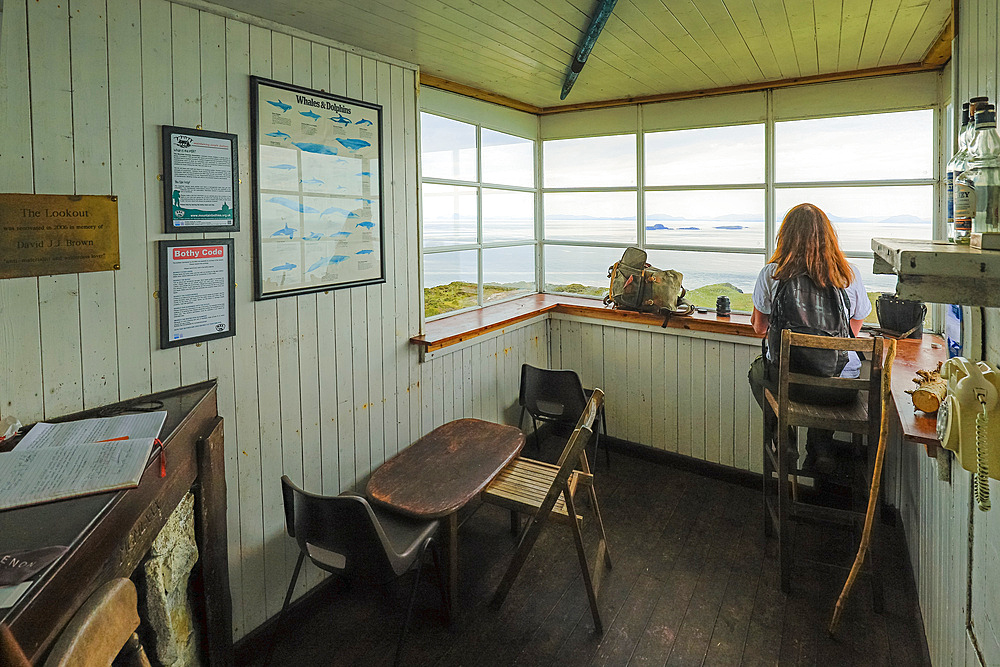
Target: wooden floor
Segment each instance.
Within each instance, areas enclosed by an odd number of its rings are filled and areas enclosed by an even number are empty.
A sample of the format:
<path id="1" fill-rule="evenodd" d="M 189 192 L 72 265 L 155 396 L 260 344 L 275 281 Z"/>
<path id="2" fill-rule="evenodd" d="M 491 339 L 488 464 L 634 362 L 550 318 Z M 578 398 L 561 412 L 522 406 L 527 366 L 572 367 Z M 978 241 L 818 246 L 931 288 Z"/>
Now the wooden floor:
<path id="1" fill-rule="evenodd" d="M 613 450 L 610 470 L 601 455 L 596 481 L 615 565 L 603 582 L 600 599 L 606 632 L 602 638 L 595 634 L 569 530 L 561 525 L 548 525 L 500 611 L 487 604 L 514 551 L 506 512 L 483 505 L 461 528 L 461 618 L 454 628 L 444 626 L 433 575 L 423 581 L 401 662 L 410 665 L 904 665 L 930 665 L 900 528 L 881 524 L 879 575 L 886 585 L 886 611 L 874 614 L 869 578 L 861 577 L 850 598 L 836 638 L 825 631 L 847 570 L 798 560 L 789 596 L 782 594 L 778 585 L 776 542 L 763 537 L 760 491 L 640 459 Z M 348 589 L 335 582 L 291 618 L 275 651 L 274 665 L 390 665 L 411 579 L 403 579 L 403 586 L 375 589 L 359 585 Z M 848 566 L 853 559 L 853 538 L 849 533 L 801 525 L 796 536 L 796 555 Z M 237 664 L 262 664 L 264 637 L 258 636 L 240 645 Z"/>

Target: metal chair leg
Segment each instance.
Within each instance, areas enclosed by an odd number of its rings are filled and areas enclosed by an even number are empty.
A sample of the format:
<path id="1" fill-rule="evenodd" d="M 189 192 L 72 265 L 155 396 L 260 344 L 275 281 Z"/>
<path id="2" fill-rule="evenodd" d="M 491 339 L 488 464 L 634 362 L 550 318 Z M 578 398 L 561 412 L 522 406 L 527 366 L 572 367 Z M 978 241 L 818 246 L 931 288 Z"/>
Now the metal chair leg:
<path id="1" fill-rule="evenodd" d="M 416 572 L 405 616 L 403 625 L 398 642 L 394 661 L 394 665 L 398 667 L 400 660 L 403 646 L 408 629 L 408 627 L 419 584 L 423 561 L 423 557 L 431 541 L 429 537 L 421 547 L 420 552 L 416 560 L 417 565 Z"/>
<path id="2" fill-rule="evenodd" d="M 285 614 L 290 603 L 291 597 L 304 560 L 304 554 L 300 551 L 294 571 L 288 588 L 286 594 L 282 608 L 280 612 L 270 639 L 268 651 L 262 667 L 266 667 L 270 664 L 278 635 L 281 629 Z"/>

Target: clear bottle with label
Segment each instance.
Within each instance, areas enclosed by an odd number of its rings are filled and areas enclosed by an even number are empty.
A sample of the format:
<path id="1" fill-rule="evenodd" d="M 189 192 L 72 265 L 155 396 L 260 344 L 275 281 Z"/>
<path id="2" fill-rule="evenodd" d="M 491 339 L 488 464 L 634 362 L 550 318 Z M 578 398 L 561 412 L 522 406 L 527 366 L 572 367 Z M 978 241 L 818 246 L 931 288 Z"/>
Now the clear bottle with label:
<path id="1" fill-rule="evenodd" d="M 970 150 L 969 166 L 965 173 L 972 183 L 975 193 L 975 208 L 972 226 L 972 231 L 977 233 L 990 232 L 1000 232 L 1000 136 L 996 128 L 996 113 L 994 105 L 989 105 L 983 110 L 976 110 L 976 135 Z"/>
<path id="2" fill-rule="evenodd" d="M 954 180 L 955 176 L 962 173 L 967 167 L 969 131 L 970 121 L 970 102 L 965 102 L 962 106 L 961 124 L 958 139 L 958 149 L 949 161 L 946 170 L 947 216 L 947 238 L 950 242 L 955 240 L 954 223 Z"/>
<path id="3" fill-rule="evenodd" d="M 970 125 L 966 135 L 967 159 L 964 171 L 956 171 L 953 180 L 953 209 L 954 231 L 952 239 L 957 244 L 969 244 L 971 240 L 972 226 L 976 208 L 976 195 L 975 184 L 969 172 L 974 154 L 974 148 L 979 131 L 975 121 L 978 111 L 985 110 L 988 104 L 988 97 L 975 97 L 970 100 Z"/>

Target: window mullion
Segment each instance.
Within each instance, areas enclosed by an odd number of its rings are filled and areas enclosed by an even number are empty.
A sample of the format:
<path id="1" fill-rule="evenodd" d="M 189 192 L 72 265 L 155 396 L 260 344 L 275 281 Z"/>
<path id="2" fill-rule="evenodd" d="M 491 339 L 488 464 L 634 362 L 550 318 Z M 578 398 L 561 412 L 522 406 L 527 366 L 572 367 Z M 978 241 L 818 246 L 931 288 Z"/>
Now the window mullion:
<path id="1" fill-rule="evenodd" d="M 765 144 L 764 148 L 765 170 L 764 242 L 765 256 L 770 257 L 773 253 L 775 248 L 776 226 L 776 200 L 775 189 L 776 159 L 775 122 L 773 104 L 773 91 L 767 90 L 765 94 L 766 115 L 765 120 Z"/>
<path id="2" fill-rule="evenodd" d="M 641 248 L 646 248 L 645 231 L 645 204 L 644 187 L 645 183 L 644 172 L 645 163 L 644 152 L 643 105 L 636 105 L 636 112 L 637 116 L 636 123 L 636 153 L 637 157 L 636 188 L 636 203 L 637 245 Z"/>

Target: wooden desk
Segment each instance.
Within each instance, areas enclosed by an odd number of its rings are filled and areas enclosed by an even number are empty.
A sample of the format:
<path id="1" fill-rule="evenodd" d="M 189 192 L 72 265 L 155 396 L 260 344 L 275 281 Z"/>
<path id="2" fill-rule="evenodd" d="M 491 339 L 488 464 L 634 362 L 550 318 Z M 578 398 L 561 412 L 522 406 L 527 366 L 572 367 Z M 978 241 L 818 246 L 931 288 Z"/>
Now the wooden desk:
<path id="1" fill-rule="evenodd" d="M 904 440 L 925 445 L 928 456 L 935 456 L 940 445 L 936 433 L 936 417 L 914 409 L 911 397 L 904 391 L 913 389 L 917 386 L 912 380 L 917 377 L 916 370 L 933 370 L 939 361 L 945 361 L 948 355 L 945 343 L 939 336 L 925 334 L 921 339 L 903 339 L 897 341 L 897 354 L 892 368 L 891 387 L 893 400 L 901 427 L 901 433 Z"/>
<path id="2" fill-rule="evenodd" d="M 33 664 L 41 664 L 63 627 L 94 590 L 114 577 L 130 577 L 175 507 L 190 489 L 196 493 L 195 521 L 199 560 L 192 575 L 192 589 L 202 593 L 196 610 L 201 622 L 202 658 L 210 665 L 232 665 L 231 595 L 229 586 L 225 507 L 226 503 L 222 421 L 217 412 L 215 381 L 209 381 L 50 420 L 56 422 L 126 413 L 136 404 L 148 409 L 164 409 L 168 412 L 161 434 L 166 455 L 167 477 L 160 478 L 159 456 L 153 454 L 137 488 L 0 511 L 0 553 L 58 545 L 68 546 L 70 550 L 45 571 L 13 608 L 0 610 L 0 622 L 10 626 L 11 634 Z"/>
<path id="3" fill-rule="evenodd" d="M 458 554 L 457 549 L 458 511 L 474 498 L 519 454 L 525 443 L 525 436 L 518 428 L 474 419 L 460 419 L 443 425 L 424 436 L 386 462 L 374 472 L 367 485 L 367 495 L 372 500 L 409 516 L 425 519 L 445 518 L 447 526 L 445 533 L 450 607 L 449 616 L 454 620 L 458 615 Z"/>

